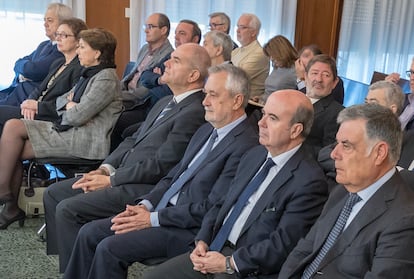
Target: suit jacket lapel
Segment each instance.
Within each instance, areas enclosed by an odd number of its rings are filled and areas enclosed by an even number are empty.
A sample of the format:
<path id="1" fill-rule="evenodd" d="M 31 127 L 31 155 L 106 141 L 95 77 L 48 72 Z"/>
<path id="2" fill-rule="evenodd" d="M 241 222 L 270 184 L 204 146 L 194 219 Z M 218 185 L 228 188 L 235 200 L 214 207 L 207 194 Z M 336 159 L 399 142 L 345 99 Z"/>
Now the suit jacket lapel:
<path id="1" fill-rule="evenodd" d="M 194 158 L 196 155 L 206 142 L 212 133 L 213 127 L 211 126 L 205 134 L 200 137 L 197 141 L 197 142 L 188 153 L 184 153 L 187 155 L 183 158 L 182 166 L 181 168 L 176 174 L 173 181 L 175 181 L 187 168 L 187 167 Z M 192 173 L 194 174 L 197 172 L 195 171 Z"/>
<path id="2" fill-rule="evenodd" d="M 261 159 L 250 166 L 246 171 L 245 179 L 239 182 L 237 187 L 230 188 L 228 195 L 232 198 L 226 199 L 227 202 L 223 204 L 223 205 L 218 216 L 217 215 L 216 226 L 221 226 L 225 218 L 234 204 L 237 200 L 241 193 L 257 172 L 262 165 L 266 159 L 266 155 L 267 153 L 265 149 L 262 150 L 265 151 L 261 154 L 258 154 L 258 157 L 261 157 Z"/>
<path id="3" fill-rule="evenodd" d="M 278 172 L 257 202 L 247 220 L 241 231 L 241 235 L 247 230 L 272 201 L 275 197 L 275 193 L 293 176 L 293 172 L 298 166 L 300 162 L 304 157 L 303 150 L 302 146 Z"/>
<path id="4" fill-rule="evenodd" d="M 152 130 L 157 128 L 169 119 L 176 116 L 179 111 L 185 107 L 192 104 L 198 97 L 203 92 L 197 91 L 184 99 L 176 105 L 162 118 L 154 125 L 153 125 L 158 116 L 172 98 L 164 98 L 166 99 L 163 104 L 157 107 L 153 114 L 151 112 L 147 117 L 147 119 L 144 123 L 145 127 L 142 127 L 142 130 L 135 143 L 136 144 L 149 134 Z"/>
<path id="5" fill-rule="evenodd" d="M 236 136 L 241 133 L 246 129 L 247 119 L 245 119 L 245 120 L 231 130 L 208 155 L 204 162 L 201 163 L 196 170 L 195 170 L 190 178 L 196 174 L 199 168 L 200 169 L 201 168 L 209 162 L 213 161 L 227 149 L 229 145 L 233 143 L 235 140 L 235 136 Z M 197 151 L 197 153 L 200 149 L 205 143 L 212 132 L 213 129 L 211 129 L 204 139 L 199 145 Z"/>
<path id="6" fill-rule="evenodd" d="M 314 104 L 314 112 L 315 116 L 318 115 L 325 110 L 328 105 L 329 105 L 333 98 L 332 95 L 327 95 L 329 96 L 324 97 Z"/>
<path id="7" fill-rule="evenodd" d="M 147 117 L 143 124 L 144 126 L 141 127 L 141 130 L 135 142 L 135 145 L 141 141 L 144 137 L 146 137 L 153 128 L 153 123 L 164 108 L 172 98 L 173 97 L 169 97 L 159 101 L 160 105 L 153 108 Z"/>
<path id="8" fill-rule="evenodd" d="M 328 253 L 321 263 L 321 268 L 327 264 L 343 253 L 347 247 L 349 247 L 362 229 L 377 219 L 386 212 L 387 208 L 388 208 L 387 203 L 395 198 L 397 187 L 394 185 L 399 182 L 393 182 L 395 174 L 391 179 L 382 186 L 370 199 L 357 214 L 354 219 L 341 235 L 339 237 L 337 241 Z"/>

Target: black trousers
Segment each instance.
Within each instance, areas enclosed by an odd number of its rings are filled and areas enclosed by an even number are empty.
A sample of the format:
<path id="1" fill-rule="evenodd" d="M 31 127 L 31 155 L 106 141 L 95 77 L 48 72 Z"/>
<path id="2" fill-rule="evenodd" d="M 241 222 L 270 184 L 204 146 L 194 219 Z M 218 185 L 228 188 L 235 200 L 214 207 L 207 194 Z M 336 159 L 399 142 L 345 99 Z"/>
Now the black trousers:
<path id="1" fill-rule="evenodd" d="M 210 274 L 204 274 L 193 269 L 193 265 L 190 259 L 189 253 L 185 253 L 169 260 L 144 273 L 141 279 L 232 279 L 236 278 L 236 273 L 232 274 L 232 275 L 224 273 Z M 227 256 L 232 254 L 235 251 L 232 248 L 225 246 L 221 252 L 222 254 Z"/>

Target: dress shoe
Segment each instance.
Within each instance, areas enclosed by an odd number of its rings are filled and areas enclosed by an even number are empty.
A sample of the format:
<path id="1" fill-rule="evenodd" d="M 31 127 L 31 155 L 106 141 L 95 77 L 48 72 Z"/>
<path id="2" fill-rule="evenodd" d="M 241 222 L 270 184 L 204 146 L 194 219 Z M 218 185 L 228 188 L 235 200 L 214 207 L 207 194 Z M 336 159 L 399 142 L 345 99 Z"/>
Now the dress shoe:
<path id="1" fill-rule="evenodd" d="M 19 227 L 23 227 L 26 215 L 25 216 L 25 212 L 20 209 L 19 209 L 18 213 L 14 216 L 10 218 L 6 218 L 3 214 L 0 213 L 0 230 L 5 230 L 11 224 L 17 221 L 19 222 Z"/>

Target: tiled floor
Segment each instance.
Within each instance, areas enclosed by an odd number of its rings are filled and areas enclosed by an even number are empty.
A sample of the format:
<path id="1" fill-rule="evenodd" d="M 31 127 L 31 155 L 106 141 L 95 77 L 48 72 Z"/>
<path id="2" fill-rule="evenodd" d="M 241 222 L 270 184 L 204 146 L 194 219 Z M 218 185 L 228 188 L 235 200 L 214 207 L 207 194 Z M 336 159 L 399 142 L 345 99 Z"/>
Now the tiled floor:
<path id="1" fill-rule="evenodd" d="M 11 279 L 48 279 L 63 278 L 58 272 L 58 257 L 46 255 L 45 243 L 40 241 L 37 235 L 37 231 L 44 222 L 43 218 L 27 218 L 24 227 L 20 228 L 17 223 L 11 224 L 7 230 L 0 230 L 0 278 Z M 146 267 L 137 263 L 130 268 L 128 278 L 139 278 L 143 271 Z"/>

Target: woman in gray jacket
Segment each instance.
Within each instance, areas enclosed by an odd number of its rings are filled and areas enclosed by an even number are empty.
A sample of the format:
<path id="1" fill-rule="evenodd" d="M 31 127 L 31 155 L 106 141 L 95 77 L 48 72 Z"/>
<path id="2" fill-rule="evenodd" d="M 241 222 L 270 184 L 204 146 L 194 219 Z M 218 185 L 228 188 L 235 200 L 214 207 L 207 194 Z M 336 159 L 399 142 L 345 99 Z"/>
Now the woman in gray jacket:
<path id="1" fill-rule="evenodd" d="M 4 208 L 0 215 L 0 229 L 4 229 L 17 220 L 22 227 L 26 215 L 17 205 L 18 196 L 22 178 L 22 160 L 46 157 L 64 157 L 94 159 L 104 159 L 109 152 L 111 131 L 122 110 L 122 103 L 120 97 L 120 83 L 116 74 L 114 60 L 116 44 L 116 38 L 109 32 L 102 29 L 90 29 L 80 32 L 79 48 L 77 52 L 80 63 L 83 67 L 80 80 L 72 90 L 61 96 L 56 101 L 56 109 L 59 116 L 58 120 L 54 122 L 23 119 L 13 119 L 6 122 L 0 142 L 0 204 L 4 204 Z"/>

